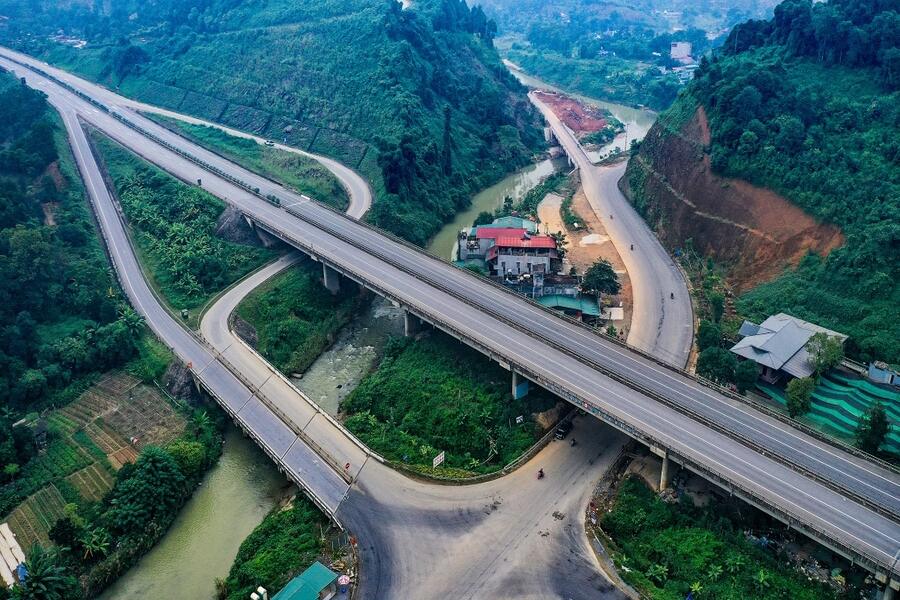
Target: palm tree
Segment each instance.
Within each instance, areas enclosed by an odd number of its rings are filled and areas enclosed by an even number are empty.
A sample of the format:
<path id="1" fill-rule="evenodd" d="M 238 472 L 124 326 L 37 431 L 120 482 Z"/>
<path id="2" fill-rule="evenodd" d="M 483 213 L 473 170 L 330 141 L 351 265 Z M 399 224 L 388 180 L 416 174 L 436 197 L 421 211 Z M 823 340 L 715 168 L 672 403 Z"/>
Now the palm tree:
<path id="1" fill-rule="evenodd" d="M 107 556 L 110 544 L 110 535 L 104 528 L 96 528 L 82 538 L 82 543 L 84 550 L 84 560 L 92 559 L 98 556 Z"/>
<path id="2" fill-rule="evenodd" d="M 717 565 L 711 565 L 708 572 L 708 576 L 710 580 L 714 582 L 718 580 L 722 573 L 723 569 L 721 565 L 715 564 Z"/>
<path id="3" fill-rule="evenodd" d="M 140 333 L 144 324 L 144 319 L 130 306 L 122 304 L 119 309 L 119 317 L 131 335 L 137 337 Z"/>
<path id="4" fill-rule="evenodd" d="M 666 565 L 655 563 L 648 568 L 646 575 L 649 579 L 653 580 L 660 584 L 663 584 L 667 578 L 668 568 Z"/>
<path id="5" fill-rule="evenodd" d="M 764 590 L 771 586 L 771 574 L 765 569 L 760 569 L 754 578 L 754 584 L 758 590 Z"/>
<path id="6" fill-rule="evenodd" d="M 700 582 L 695 582 L 691 584 L 690 589 L 691 594 L 696 597 L 702 591 L 703 587 Z"/>
<path id="7" fill-rule="evenodd" d="M 194 423 L 198 430 L 202 430 L 210 427 L 211 421 L 209 416 L 206 411 L 202 411 L 195 414 L 193 418 Z"/>
<path id="8" fill-rule="evenodd" d="M 67 574 L 66 569 L 60 564 L 58 550 L 45 550 L 39 545 L 34 545 L 25 564 L 27 575 L 24 582 L 14 589 L 14 598 L 33 600 L 68 600 L 77 596 L 77 582 L 75 578 Z"/>

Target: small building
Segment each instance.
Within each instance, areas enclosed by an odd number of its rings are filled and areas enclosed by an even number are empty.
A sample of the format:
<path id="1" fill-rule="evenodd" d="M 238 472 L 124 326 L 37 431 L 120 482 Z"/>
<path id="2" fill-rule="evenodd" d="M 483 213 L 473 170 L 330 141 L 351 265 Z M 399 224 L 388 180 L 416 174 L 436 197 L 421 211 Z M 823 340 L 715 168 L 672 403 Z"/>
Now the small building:
<path id="1" fill-rule="evenodd" d="M 338 574 L 332 571 L 319 562 L 316 562 L 292 580 L 271 599 L 274 600 L 329 600 L 337 594 L 337 584 Z"/>
<path id="2" fill-rule="evenodd" d="M 868 365 L 867 374 L 868 379 L 872 382 L 900 387 L 900 373 L 885 362 L 879 361 L 874 361 Z"/>
<path id="3" fill-rule="evenodd" d="M 557 310 L 571 317 L 590 322 L 596 320 L 601 314 L 600 308 L 596 296 L 584 295 L 575 296 L 563 294 L 548 294 L 540 297 L 536 300 L 542 305 Z"/>
<path id="4" fill-rule="evenodd" d="M 670 58 L 677 60 L 692 56 L 691 55 L 692 51 L 692 44 L 689 42 L 672 42 L 670 46 Z"/>
<path id="5" fill-rule="evenodd" d="M 783 313 L 779 313 L 768 318 L 762 323 L 758 325 L 745 320 L 739 331 L 740 340 L 729 351 L 745 359 L 752 360 L 760 366 L 760 374 L 763 380 L 772 383 L 786 376 L 799 378 L 811 376 L 815 371 L 806 348 L 807 341 L 817 333 L 824 333 L 830 337 L 837 337 L 843 344 L 847 336 Z"/>
<path id="6" fill-rule="evenodd" d="M 502 227 L 489 225 L 485 226 L 472 227 L 467 233 L 465 230 L 461 231 L 458 243 L 458 259 L 462 261 L 485 260 L 487 252 L 494 244 L 498 237 L 522 237 L 529 234 L 524 228 Z"/>

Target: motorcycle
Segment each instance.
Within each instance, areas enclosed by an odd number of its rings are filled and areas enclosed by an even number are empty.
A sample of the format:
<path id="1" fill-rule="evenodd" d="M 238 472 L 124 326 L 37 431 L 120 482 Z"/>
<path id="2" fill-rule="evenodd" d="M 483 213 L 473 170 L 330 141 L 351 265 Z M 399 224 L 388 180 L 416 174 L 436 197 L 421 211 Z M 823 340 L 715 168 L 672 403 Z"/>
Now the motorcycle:
<path id="1" fill-rule="evenodd" d="M 541 469 L 538 471 L 537 478 L 539 480 L 540 480 L 544 478 L 544 473 L 543 469 Z"/>

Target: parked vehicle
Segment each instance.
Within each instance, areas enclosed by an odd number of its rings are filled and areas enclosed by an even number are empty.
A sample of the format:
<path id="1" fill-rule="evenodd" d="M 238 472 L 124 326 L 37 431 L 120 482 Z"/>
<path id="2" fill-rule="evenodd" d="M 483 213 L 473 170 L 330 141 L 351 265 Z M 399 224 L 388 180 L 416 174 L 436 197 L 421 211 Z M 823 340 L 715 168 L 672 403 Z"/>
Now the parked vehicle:
<path id="1" fill-rule="evenodd" d="M 559 440 L 563 440 L 569 433 L 572 429 L 572 425 L 571 421 L 564 421 L 558 426 L 554 435 L 555 439 Z"/>

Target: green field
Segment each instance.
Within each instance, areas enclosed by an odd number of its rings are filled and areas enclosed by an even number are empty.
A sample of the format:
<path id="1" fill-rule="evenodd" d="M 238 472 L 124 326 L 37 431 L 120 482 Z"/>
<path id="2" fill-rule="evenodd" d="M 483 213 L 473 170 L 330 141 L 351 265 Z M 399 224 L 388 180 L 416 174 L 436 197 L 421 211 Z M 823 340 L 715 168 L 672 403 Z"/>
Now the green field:
<path id="1" fill-rule="evenodd" d="M 148 112 L 146 116 L 198 143 L 206 148 L 217 152 L 248 169 L 277 181 L 298 192 L 341 210 L 345 210 L 349 203 L 349 199 L 345 190 L 333 174 L 315 160 L 301 155 L 266 146 L 249 139 L 233 136 L 216 128 L 193 124 Z"/>
<path id="2" fill-rule="evenodd" d="M 391 340 L 385 350 L 385 355 L 377 369 L 363 379 L 359 385 L 342 403 L 341 410 L 345 417 L 345 425 L 367 445 L 391 460 L 430 474 L 433 457 L 442 451 L 446 452 L 445 466 L 437 469 L 437 475 L 464 476 L 495 471 L 514 460 L 538 440 L 540 432 L 530 415 L 555 405 L 557 398 L 537 388 L 520 400 L 510 398 L 510 373 L 476 351 L 441 333 L 435 332 L 424 338 L 413 340 L 407 338 Z M 515 424 L 517 415 L 525 417 L 523 424 Z"/>
<path id="3" fill-rule="evenodd" d="M 623 579 L 654 600 L 683 600 L 694 587 L 695 599 L 712 598 L 720 600 L 782 600 L 837 600 L 837 594 L 828 587 L 813 581 L 786 564 L 782 558 L 753 545 L 744 537 L 742 528 L 751 523 L 751 515 L 742 514 L 726 503 L 714 500 L 705 508 L 695 508 L 687 497 L 674 504 L 664 502 L 639 478 L 627 478 L 621 484 L 612 509 L 601 516 L 600 525 L 612 542 L 609 549 Z"/>

